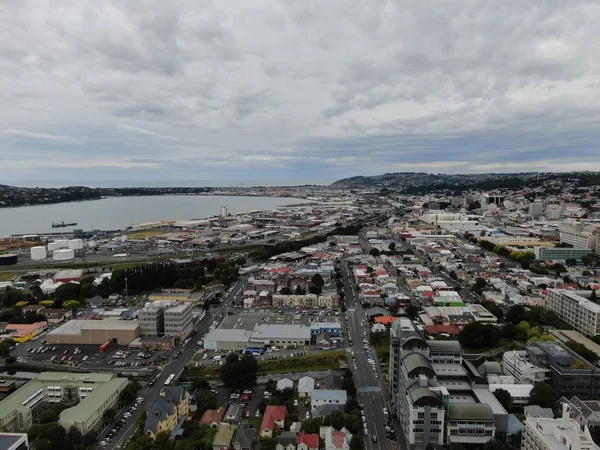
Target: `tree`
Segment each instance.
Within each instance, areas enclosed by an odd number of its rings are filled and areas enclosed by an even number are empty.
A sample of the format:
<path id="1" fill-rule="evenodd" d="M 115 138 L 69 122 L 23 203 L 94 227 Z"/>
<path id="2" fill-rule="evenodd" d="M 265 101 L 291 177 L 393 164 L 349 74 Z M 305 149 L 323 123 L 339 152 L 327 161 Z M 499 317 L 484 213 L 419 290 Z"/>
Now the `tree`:
<path id="1" fill-rule="evenodd" d="M 244 389 L 253 387 L 256 383 L 258 372 L 258 364 L 255 358 L 249 355 L 244 355 L 240 358 L 238 354 L 232 353 L 227 356 L 225 364 L 221 367 L 220 376 L 221 379 L 226 386 L 233 388 L 240 388 Z"/>
<path id="2" fill-rule="evenodd" d="M 116 411 L 112 408 L 108 408 L 110 409 L 105 410 L 103 414 L 103 422 L 106 426 L 107 425 L 113 422 L 116 416 Z"/>
<path id="3" fill-rule="evenodd" d="M 217 409 L 217 399 L 216 394 L 209 390 L 203 390 L 196 394 L 197 405 L 198 411 L 198 415 L 202 415 L 206 410 L 211 409 Z"/>
<path id="4" fill-rule="evenodd" d="M 596 290 L 593 289 L 590 296 L 589 300 L 593 302 L 598 303 L 597 294 L 596 295 Z"/>
<path id="5" fill-rule="evenodd" d="M 307 419 L 302 422 L 302 430 L 307 433 L 312 434 L 318 434 L 320 428 L 323 423 L 323 419 L 321 417 L 317 417 L 312 419 Z"/>
<path id="6" fill-rule="evenodd" d="M 63 308 L 72 310 L 73 311 L 77 310 L 80 306 L 80 302 L 75 300 L 68 300 L 63 303 Z"/>
<path id="7" fill-rule="evenodd" d="M 13 306 L 20 302 L 28 302 L 29 298 L 27 294 L 23 291 L 19 289 L 9 289 L 8 287 L 2 296 L 2 304 L 8 308 Z"/>
<path id="8" fill-rule="evenodd" d="M 558 400 L 558 393 L 551 385 L 544 382 L 539 382 L 534 384 L 534 386 L 530 393 L 529 405 L 538 405 L 543 408 L 553 408 Z"/>
<path id="9" fill-rule="evenodd" d="M 280 293 L 282 295 L 291 295 L 292 293 L 291 288 L 287 286 L 281 288 Z"/>
<path id="10" fill-rule="evenodd" d="M 453 270 L 452 269 L 449 273 L 449 277 L 453 280 L 457 280 L 458 277 L 455 271 Z"/>
<path id="11" fill-rule="evenodd" d="M 511 340 L 516 338 L 518 337 L 518 333 L 515 325 L 514 324 L 509 322 L 505 324 L 502 328 L 501 334 L 503 339 Z"/>
<path id="12" fill-rule="evenodd" d="M 324 417 L 323 424 L 325 426 L 331 426 L 337 430 L 341 430 L 344 426 L 344 413 L 339 410 L 333 410 L 329 415 Z"/>
<path id="13" fill-rule="evenodd" d="M 487 284 L 485 279 L 484 279 L 480 277 L 475 280 L 474 286 L 473 284 L 472 289 L 476 293 L 480 294 L 485 288 Z"/>
<path id="14" fill-rule="evenodd" d="M 97 295 L 97 290 L 95 285 L 93 284 L 82 284 L 80 290 L 80 294 L 81 298 L 86 299 L 91 298 Z"/>
<path id="15" fill-rule="evenodd" d="M 0 357 L 5 357 L 9 356 L 11 347 L 14 346 L 15 342 L 11 339 L 8 339 L 0 341 Z"/>
<path id="16" fill-rule="evenodd" d="M 350 450 L 364 450 L 365 446 L 364 447 L 364 442 L 362 438 L 363 437 L 358 434 L 353 434 L 350 443 L 349 448 L 350 446 Z"/>
<path id="17" fill-rule="evenodd" d="M 305 288 L 298 284 L 295 290 L 295 295 L 305 295 L 306 293 L 306 292 Z"/>
<path id="18" fill-rule="evenodd" d="M 275 439 L 271 438 L 264 438 L 260 440 L 260 450 L 275 450 L 277 445 L 277 443 Z"/>
<path id="19" fill-rule="evenodd" d="M 388 247 L 389 250 L 393 252 L 396 250 L 396 246 L 395 242 L 391 242 Z"/>
<path id="20" fill-rule="evenodd" d="M 44 307 L 47 308 L 52 308 L 54 304 L 54 301 L 50 300 L 39 301 L 39 305 Z"/>
<path id="21" fill-rule="evenodd" d="M 81 286 L 77 283 L 65 283 L 57 288 L 55 292 L 55 304 L 58 304 L 62 306 L 62 303 L 67 300 L 80 298 L 80 292 Z"/>
<path id="22" fill-rule="evenodd" d="M 411 303 L 409 303 L 404 309 L 407 316 L 413 320 L 417 317 L 419 311 L 417 307 Z"/>
<path id="23" fill-rule="evenodd" d="M 500 339 L 500 330 L 494 325 L 483 324 L 479 322 L 472 322 L 474 323 L 467 324 L 459 334 L 459 341 L 463 347 L 470 348 L 484 348 L 495 347 L 498 343 Z"/>
<path id="24" fill-rule="evenodd" d="M 508 411 L 512 406 L 512 398 L 510 394 L 507 390 L 500 388 L 501 389 L 496 389 L 493 393 L 494 395 L 502 406 Z"/>
<path id="25" fill-rule="evenodd" d="M 311 285 L 313 285 L 317 286 L 321 288 L 323 287 L 325 283 L 323 278 L 318 272 L 311 277 Z"/>
<path id="26" fill-rule="evenodd" d="M 565 260 L 565 264 L 568 266 L 576 266 L 577 264 L 577 260 L 574 258 L 569 258 Z"/>
<path id="27" fill-rule="evenodd" d="M 380 251 L 376 248 L 371 248 L 369 252 L 369 255 L 376 257 L 380 256 Z"/>
<path id="28" fill-rule="evenodd" d="M 503 319 L 503 312 L 501 307 L 496 303 L 492 301 L 484 301 L 480 304 L 484 307 L 491 313 L 496 317 L 499 319 Z"/>

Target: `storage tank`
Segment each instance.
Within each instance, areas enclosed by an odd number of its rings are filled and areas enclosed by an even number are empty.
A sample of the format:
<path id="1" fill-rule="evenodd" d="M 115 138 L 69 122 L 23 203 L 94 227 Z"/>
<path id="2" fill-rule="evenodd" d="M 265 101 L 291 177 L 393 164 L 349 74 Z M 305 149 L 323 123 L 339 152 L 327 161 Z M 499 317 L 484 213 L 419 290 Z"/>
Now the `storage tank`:
<path id="1" fill-rule="evenodd" d="M 49 252 L 50 250 L 51 252 L 59 249 L 57 242 L 49 242 L 47 246 Z"/>
<path id="2" fill-rule="evenodd" d="M 71 249 L 75 250 L 79 250 L 83 249 L 83 240 L 81 239 L 73 239 L 68 241 L 68 248 Z"/>
<path id="3" fill-rule="evenodd" d="M 121 238 L 121 242 L 126 242 L 127 240 L 127 235 L 122 235 Z"/>
<path id="4" fill-rule="evenodd" d="M 87 244 L 90 248 L 94 248 L 98 246 L 98 243 L 96 241 L 90 240 L 92 241 L 88 241 Z"/>
<path id="5" fill-rule="evenodd" d="M 12 265 L 17 264 L 17 254 L 12 253 L 8 253 L 6 254 L 0 254 L 0 266 Z"/>
<path id="6" fill-rule="evenodd" d="M 42 260 L 47 258 L 47 256 L 46 247 L 42 246 L 35 246 L 30 249 L 31 253 L 31 259 L 34 260 Z"/>
<path id="7" fill-rule="evenodd" d="M 74 259 L 75 255 L 73 249 L 60 249 L 53 252 L 53 260 L 58 261 L 65 261 Z"/>
<path id="8" fill-rule="evenodd" d="M 56 241 L 58 248 L 63 249 L 69 248 L 69 241 L 65 239 L 61 239 Z"/>

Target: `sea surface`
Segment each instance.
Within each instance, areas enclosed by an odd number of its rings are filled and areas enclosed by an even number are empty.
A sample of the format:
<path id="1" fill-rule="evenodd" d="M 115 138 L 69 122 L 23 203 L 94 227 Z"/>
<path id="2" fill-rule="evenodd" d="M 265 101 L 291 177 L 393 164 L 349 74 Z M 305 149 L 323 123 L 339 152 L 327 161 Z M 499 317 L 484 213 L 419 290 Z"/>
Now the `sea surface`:
<path id="1" fill-rule="evenodd" d="M 280 206 L 307 203 L 309 202 L 301 199 L 277 197 L 261 197 L 186 195 L 154 196 L 111 197 L 98 200 L 6 208 L 0 208 L 0 236 L 5 237 L 14 234 L 29 234 L 64 231 L 68 232 L 75 228 L 86 230 L 119 230 L 138 223 L 166 220 L 203 219 L 220 214 L 222 205 L 226 207 L 230 214 L 252 210 L 272 209 Z M 73 227 L 52 229 L 53 222 L 78 223 Z"/>

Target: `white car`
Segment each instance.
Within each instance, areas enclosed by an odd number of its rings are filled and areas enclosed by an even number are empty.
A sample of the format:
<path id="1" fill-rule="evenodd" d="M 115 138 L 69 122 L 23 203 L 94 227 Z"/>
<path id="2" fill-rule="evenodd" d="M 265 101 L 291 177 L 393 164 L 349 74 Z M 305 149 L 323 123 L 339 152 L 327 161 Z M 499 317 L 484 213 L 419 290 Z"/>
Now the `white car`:
<path id="1" fill-rule="evenodd" d="M 104 447 L 108 444 L 107 443 L 106 441 L 102 441 L 98 444 L 102 447 Z"/>
<path id="2" fill-rule="evenodd" d="M 298 401 L 296 398 L 294 401 L 294 406 L 298 406 Z"/>
<path id="3" fill-rule="evenodd" d="M 310 412 L 308 411 L 306 411 L 306 419 L 309 419 L 310 417 Z"/>

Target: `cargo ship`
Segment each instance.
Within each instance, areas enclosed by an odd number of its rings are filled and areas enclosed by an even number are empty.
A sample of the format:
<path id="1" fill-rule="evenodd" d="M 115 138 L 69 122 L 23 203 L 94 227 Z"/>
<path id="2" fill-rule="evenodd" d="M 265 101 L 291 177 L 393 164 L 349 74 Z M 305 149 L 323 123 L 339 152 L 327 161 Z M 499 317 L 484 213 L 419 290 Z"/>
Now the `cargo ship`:
<path id="1" fill-rule="evenodd" d="M 64 221 L 58 222 L 54 222 L 53 220 L 52 224 L 52 228 L 59 228 L 66 227 L 75 226 L 78 224 L 76 223 L 65 223 Z"/>

